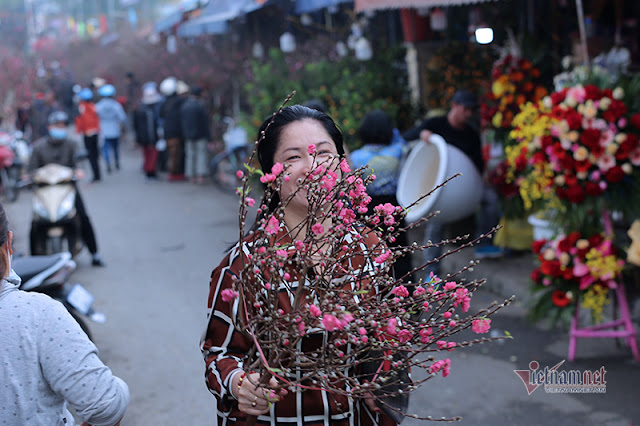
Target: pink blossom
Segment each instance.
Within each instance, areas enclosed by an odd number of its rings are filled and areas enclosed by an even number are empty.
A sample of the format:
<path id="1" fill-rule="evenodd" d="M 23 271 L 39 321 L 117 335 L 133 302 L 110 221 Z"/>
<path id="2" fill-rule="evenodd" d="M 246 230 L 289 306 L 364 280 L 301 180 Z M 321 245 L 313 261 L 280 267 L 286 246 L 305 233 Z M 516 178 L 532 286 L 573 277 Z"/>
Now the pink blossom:
<path id="1" fill-rule="evenodd" d="M 220 292 L 223 301 L 225 302 L 229 302 L 239 296 L 238 292 L 232 289 L 225 289 Z"/>
<path id="2" fill-rule="evenodd" d="M 457 323 L 455 322 L 457 321 L 451 320 L 449 323 L 449 327 L 451 327 L 451 328 L 455 327 Z"/>
<path id="3" fill-rule="evenodd" d="M 271 216 L 265 229 L 265 232 L 268 234 L 273 235 L 277 233 L 279 229 L 279 221 L 273 216 Z"/>
<path id="4" fill-rule="evenodd" d="M 277 249 L 276 252 L 277 256 L 283 257 L 287 257 L 287 251 L 283 249 Z"/>
<path id="5" fill-rule="evenodd" d="M 303 321 L 298 323 L 298 329 L 300 336 L 304 336 L 305 334 L 305 322 Z"/>
<path id="6" fill-rule="evenodd" d="M 393 294 L 399 297 L 405 297 L 409 296 L 409 292 L 405 286 L 404 285 L 400 285 L 400 286 L 395 287 L 392 291 Z"/>
<path id="7" fill-rule="evenodd" d="M 396 326 L 397 328 L 397 320 L 394 318 L 392 318 L 388 320 L 387 331 L 389 334 L 394 335 L 397 333 Z"/>
<path id="8" fill-rule="evenodd" d="M 344 208 L 340 211 L 339 216 L 343 221 L 346 225 L 353 223 L 356 217 L 354 211 L 348 208 Z"/>
<path id="9" fill-rule="evenodd" d="M 282 163 L 276 162 L 272 167 L 271 171 L 273 175 L 277 176 L 278 175 L 284 170 L 284 167 Z"/>
<path id="10" fill-rule="evenodd" d="M 334 315 L 328 314 L 324 314 L 322 321 L 322 325 L 327 331 L 331 332 L 339 328 L 340 324 L 338 320 Z"/>
<path id="11" fill-rule="evenodd" d="M 316 151 L 316 145 L 312 144 L 309 144 L 307 148 L 307 152 L 310 154 L 314 154 Z"/>
<path id="12" fill-rule="evenodd" d="M 323 233 L 324 231 L 324 227 L 319 223 L 317 223 L 312 226 L 312 231 L 315 235 L 319 235 Z"/>
<path id="13" fill-rule="evenodd" d="M 430 366 L 429 371 L 432 374 L 437 373 L 442 370 L 442 376 L 446 378 L 449 374 L 450 372 L 450 368 L 451 362 L 448 358 L 444 360 L 440 360 L 435 362 Z"/>
<path id="14" fill-rule="evenodd" d="M 440 340 L 436 342 L 438 349 L 442 349 L 447 347 L 447 342 L 442 340 Z"/>
<path id="15" fill-rule="evenodd" d="M 419 333 L 421 337 L 420 341 L 422 342 L 420 343 L 426 344 L 430 342 L 431 340 L 431 336 L 433 332 L 431 326 L 427 328 L 421 329 Z"/>
<path id="16" fill-rule="evenodd" d="M 368 341 L 368 337 L 366 336 L 362 336 L 361 339 L 362 343 L 365 343 L 365 345 Z"/>
<path id="17" fill-rule="evenodd" d="M 389 215 L 384 217 L 384 224 L 388 226 L 390 226 L 394 224 L 395 222 L 395 220 L 393 216 Z"/>
<path id="18" fill-rule="evenodd" d="M 294 244 L 296 249 L 299 251 L 300 251 L 304 250 L 305 246 L 304 242 L 300 240 L 296 240 Z"/>
<path id="19" fill-rule="evenodd" d="M 285 181 L 283 182 L 288 182 L 290 181 L 290 177 L 289 175 L 285 175 L 283 179 Z"/>
<path id="20" fill-rule="evenodd" d="M 414 296 L 416 297 L 421 295 L 425 293 L 426 291 L 424 288 L 424 287 L 419 286 L 415 288 L 413 295 Z"/>
<path id="21" fill-rule="evenodd" d="M 392 215 L 395 211 L 395 206 L 394 206 L 390 203 L 386 203 L 384 204 L 380 204 L 374 207 L 374 211 L 379 215 L 381 216 L 385 216 Z"/>
<path id="22" fill-rule="evenodd" d="M 362 214 L 366 214 L 368 210 L 368 208 L 364 207 L 359 207 L 358 209 L 358 213 Z"/>
<path id="23" fill-rule="evenodd" d="M 470 297 L 467 289 L 463 287 L 457 289 L 454 295 L 455 300 L 452 305 L 455 307 L 462 305 L 463 312 L 467 312 L 470 307 Z"/>
<path id="24" fill-rule="evenodd" d="M 268 290 L 272 289 L 271 288 L 271 284 L 267 282 L 267 283 L 264 284 L 264 287 Z"/>
<path id="25" fill-rule="evenodd" d="M 444 290 L 447 291 L 455 289 L 457 285 L 456 282 L 452 281 L 448 282 L 447 282 L 444 287 Z"/>
<path id="26" fill-rule="evenodd" d="M 400 343 L 405 343 L 409 341 L 410 341 L 413 336 L 413 335 L 410 330 L 402 329 L 398 334 L 398 339 Z"/>
<path id="27" fill-rule="evenodd" d="M 276 176 L 274 174 L 270 173 L 266 173 L 265 175 L 260 177 L 260 182 L 265 183 L 272 182 L 276 180 Z"/>
<path id="28" fill-rule="evenodd" d="M 366 329 L 364 327 L 360 327 L 358 330 L 358 333 L 362 336 L 366 335 L 367 333 Z"/>
<path id="29" fill-rule="evenodd" d="M 390 251 L 385 251 L 374 259 L 376 263 L 381 264 L 388 260 L 392 255 L 392 252 Z"/>
<path id="30" fill-rule="evenodd" d="M 477 319 L 473 321 L 472 325 L 472 329 L 474 333 L 481 334 L 486 333 L 489 331 L 490 327 L 491 319 L 485 318 L 483 319 Z"/>
<path id="31" fill-rule="evenodd" d="M 236 175 L 238 179 L 242 179 L 244 175 L 243 171 L 241 170 L 237 170 Z"/>
<path id="32" fill-rule="evenodd" d="M 450 311 L 448 311 L 443 314 L 443 316 L 446 320 L 447 319 L 451 318 L 452 314 Z"/>
<path id="33" fill-rule="evenodd" d="M 455 343 L 457 342 L 448 342 L 447 347 L 447 348 L 449 351 L 453 351 L 453 348 L 455 348 L 457 344 Z"/>
<path id="34" fill-rule="evenodd" d="M 288 281 L 289 279 L 290 281 L 291 276 L 290 278 L 290 274 L 285 272 L 283 276 L 284 279 Z"/>
<path id="35" fill-rule="evenodd" d="M 614 157 L 610 155 L 606 154 L 600 157 L 597 162 L 598 166 L 601 171 L 605 172 L 616 165 L 616 161 Z"/>
<path id="36" fill-rule="evenodd" d="M 255 203 L 255 201 L 254 199 L 250 197 L 246 197 L 245 200 L 246 204 L 250 207 L 253 207 Z"/>
<path id="37" fill-rule="evenodd" d="M 340 163 L 340 168 L 343 173 L 349 173 L 351 170 L 349 165 L 346 159 L 342 159 L 342 160 Z"/>

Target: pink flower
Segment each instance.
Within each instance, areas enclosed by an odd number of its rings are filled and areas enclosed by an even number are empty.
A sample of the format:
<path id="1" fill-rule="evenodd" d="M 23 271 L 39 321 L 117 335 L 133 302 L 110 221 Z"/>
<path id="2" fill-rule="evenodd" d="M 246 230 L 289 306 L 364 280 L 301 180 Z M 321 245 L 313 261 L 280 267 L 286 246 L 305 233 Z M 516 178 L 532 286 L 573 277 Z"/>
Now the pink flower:
<path id="1" fill-rule="evenodd" d="M 477 319 L 473 321 L 472 325 L 472 329 L 474 333 L 481 334 L 486 333 L 489 331 L 490 327 L 491 319 L 483 318 L 485 319 Z"/>
<path id="2" fill-rule="evenodd" d="M 447 319 L 451 318 L 452 314 L 450 311 L 448 311 L 443 314 L 443 316 L 446 320 Z"/>
<path id="3" fill-rule="evenodd" d="M 279 229 L 279 221 L 273 216 L 271 216 L 265 229 L 265 232 L 268 234 L 273 235 L 277 233 Z"/>
<path id="4" fill-rule="evenodd" d="M 424 288 L 424 287 L 419 286 L 415 288 L 413 295 L 414 296 L 416 297 L 421 295 L 425 293 L 426 291 Z"/>
<path id="5" fill-rule="evenodd" d="M 413 336 L 413 335 L 410 330 L 402 329 L 398 334 L 398 339 L 400 343 L 405 343 L 409 341 L 410 341 Z"/>
<path id="6" fill-rule="evenodd" d="M 438 349 L 442 349 L 447 347 L 447 342 L 442 340 L 440 340 L 436 342 Z"/>
<path id="7" fill-rule="evenodd" d="M 305 246 L 304 242 L 300 240 L 296 240 L 294 244 L 295 244 L 295 246 L 296 250 L 300 251 L 304 250 Z"/>
<path id="8" fill-rule="evenodd" d="M 444 287 L 444 290 L 447 291 L 455 289 L 457 285 L 456 282 L 452 281 L 448 282 L 447 282 Z"/>
<path id="9" fill-rule="evenodd" d="M 245 200 L 246 204 L 250 207 L 253 207 L 255 203 L 255 201 L 254 199 L 250 197 L 246 197 Z"/>
<path id="10" fill-rule="evenodd" d="M 437 373 L 442 370 L 442 376 L 446 378 L 449 374 L 450 372 L 450 368 L 451 362 L 448 358 L 444 360 L 440 360 L 435 362 L 430 366 L 429 371 L 432 374 Z"/>
<path id="11" fill-rule="evenodd" d="M 299 323 L 298 324 L 298 329 L 300 336 L 304 336 L 305 334 L 305 322 L 303 321 Z"/>
<path id="12" fill-rule="evenodd" d="M 225 289 L 220 292 L 223 301 L 225 302 L 229 302 L 239 296 L 238 292 L 232 289 Z"/>
<path id="13" fill-rule="evenodd" d="M 388 260 L 392 255 L 392 252 L 390 251 L 385 251 L 374 259 L 376 263 L 381 264 Z"/>
<path id="14" fill-rule="evenodd" d="M 455 322 L 457 321 L 451 320 L 449 323 L 449 327 L 451 327 L 451 328 L 455 327 L 457 323 Z"/>
<path id="15" fill-rule="evenodd" d="M 431 326 L 427 328 L 421 329 L 419 333 L 420 333 L 421 339 L 420 338 L 421 343 L 426 344 L 430 342 L 431 340 L 431 336 L 433 332 Z"/>
<path id="16" fill-rule="evenodd" d="M 316 151 L 316 145 L 312 144 L 309 144 L 307 148 L 307 152 L 310 154 L 314 154 Z"/>
<path id="17" fill-rule="evenodd" d="M 268 173 L 263 176 L 260 177 L 260 182 L 265 183 L 272 182 L 276 180 L 276 176 L 275 175 L 271 173 Z"/>
<path id="18" fill-rule="evenodd" d="M 277 176 L 278 175 L 284 170 L 284 167 L 282 163 L 276 162 L 272 167 L 271 171 L 273 175 Z"/>
<path id="19" fill-rule="evenodd" d="M 640 166 L 640 147 L 636 148 L 630 153 L 630 160 L 633 166 Z"/>
<path id="20" fill-rule="evenodd" d="M 284 273 L 283 278 L 288 281 L 291 278 L 289 273 Z"/>
<path id="21" fill-rule="evenodd" d="M 239 170 L 237 170 L 236 175 L 238 179 L 242 179 L 244 175 L 243 171 Z"/>
<path id="22" fill-rule="evenodd" d="M 363 327 L 362 327 L 358 329 L 358 333 L 362 336 L 366 335 L 367 333 L 366 329 Z"/>
<path id="23" fill-rule="evenodd" d="M 349 165 L 346 159 L 342 159 L 342 160 L 340 163 L 340 168 L 343 173 L 349 173 L 351 170 Z"/>
<path id="24" fill-rule="evenodd" d="M 393 216 L 389 215 L 384 217 L 384 224 L 388 226 L 390 226 L 394 224 L 395 222 L 395 220 Z"/>
<path id="25" fill-rule="evenodd" d="M 392 215 L 395 211 L 395 205 L 394 207 L 391 203 L 388 203 L 384 204 L 380 204 L 374 207 L 374 211 L 379 215 L 381 216 L 385 216 Z"/>
<path id="26" fill-rule="evenodd" d="M 324 229 L 322 225 L 318 223 L 317 223 L 312 226 L 312 231 L 315 235 L 319 235 L 323 233 L 324 231 Z"/>
<path id="27" fill-rule="evenodd" d="M 322 312 L 320 308 L 315 305 L 310 305 L 309 310 L 312 316 L 313 315 L 314 317 L 318 317 L 322 315 Z"/>
<path id="28" fill-rule="evenodd" d="M 344 208 L 340 211 L 339 216 L 343 221 L 346 225 L 353 223 L 356 217 L 354 211 L 348 208 Z"/>
<path id="29" fill-rule="evenodd" d="M 388 320 L 387 331 L 389 334 L 394 335 L 397 333 L 396 326 L 397 328 L 397 320 L 394 318 L 392 318 Z"/>
<path id="30" fill-rule="evenodd" d="M 329 314 L 324 314 L 322 321 L 322 325 L 327 331 L 331 332 L 335 330 L 339 327 L 339 322 L 337 318 L 333 315 Z"/>
<path id="31" fill-rule="evenodd" d="M 409 296 L 409 292 L 405 286 L 404 285 L 400 285 L 400 286 L 395 287 L 392 291 L 393 294 L 399 297 L 405 297 Z"/>
<path id="32" fill-rule="evenodd" d="M 287 251 L 283 249 L 279 249 L 275 251 L 277 255 L 278 256 L 286 258 L 287 256 Z"/>

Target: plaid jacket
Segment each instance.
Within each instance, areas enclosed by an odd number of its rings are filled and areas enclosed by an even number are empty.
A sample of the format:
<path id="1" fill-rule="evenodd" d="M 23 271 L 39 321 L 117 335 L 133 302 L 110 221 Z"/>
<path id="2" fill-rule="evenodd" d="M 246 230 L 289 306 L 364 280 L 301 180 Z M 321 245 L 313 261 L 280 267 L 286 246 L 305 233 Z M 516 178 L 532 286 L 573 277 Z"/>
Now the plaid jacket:
<path id="1" fill-rule="evenodd" d="M 217 398 L 217 425 L 242 425 L 246 423 L 246 415 L 238 410 L 237 403 L 230 392 L 229 386 L 234 373 L 243 371 L 252 342 L 234 326 L 238 321 L 239 297 L 230 302 L 223 302 L 220 294 L 222 290 L 232 288 L 233 276 L 238 276 L 242 268 L 241 245 L 237 244 L 212 273 L 208 303 L 208 324 L 201 341 L 201 348 L 206 365 L 205 380 L 210 392 Z M 306 390 L 302 392 L 290 392 L 277 403 L 273 404 L 270 412 L 258 417 L 257 424 L 279 425 L 283 424 L 312 426 L 317 425 L 358 426 L 395 425 L 387 416 L 371 412 L 362 401 L 320 390 Z M 361 254 L 380 243 L 377 237 L 373 232 L 362 233 L 363 240 L 355 239 L 357 232 L 354 230 L 345 236 L 346 244 L 355 255 L 346 257 L 343 267 L 355 275 L 362 272 L 375 274 L 375 265 L 365 265 L 365 257 Z M 316 349 L 326 337 L 326 333 L 322 332 L 309 335 L 302 339 L 301 346 L 303 350 Z M 281 289 L 278 296 L 279 307 L 286 312 L 290 311 L 294 295 L 291 290 Z M 276 238 L 280 245 L 291 241 L 287 232 L 281 231 Z M 247 247 L 251 245 L 251 240 L 245 240 L 243 246 L 245 250 L 244 255 L 248 254 Z M 344 287 L 354 284 L 349 280 L 344 280 Z M 297 282 L 292 282 L 292 290 L 297 289 Z"/>

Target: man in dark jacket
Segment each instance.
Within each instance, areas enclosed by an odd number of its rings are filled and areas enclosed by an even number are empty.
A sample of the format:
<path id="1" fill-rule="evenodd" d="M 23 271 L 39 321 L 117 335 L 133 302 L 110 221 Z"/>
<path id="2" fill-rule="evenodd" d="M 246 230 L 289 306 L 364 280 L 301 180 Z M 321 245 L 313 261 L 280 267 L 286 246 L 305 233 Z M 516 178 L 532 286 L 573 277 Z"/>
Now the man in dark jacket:
<path id="1" fill-rule="evenodd" d="M 137 106 L 133 112 L 133 125 L 136 136 L 136 142 L 142 147 L 144 160 L 143 169 L 148 179 L 153 179 L 157 178 L 156 168 L 158 157 L 158 152 L 156 148 L 156 144 L 158 140 L 159 117 L 160 103 L 162 99 L 154 86 L 148 86 L 144 88 L 141 103 Z"/>
<path id="2" fill-rule="evenodd" d="M 30 158 L 28 170 L 31 175 L 37 169 L 53 163 L 68 167 L 72 169 L 76 169 L 76 143 L 68 138 L 67 129 L 69 118 L 64 111 L 55 111 L 49 117 L 48 136 L 38 140 L 35 144 Z M 92 225 L 77 187 L 76 186 L 75 206 L 80 222 L 82 237 L 84 242 L 92 256 L 92 264 L 99 267 L 104 265 L 98 253 L 96 238 Z M 38 243 L 38 233 L 43 231 L 37 227 L 34 221 L 31 230 L 30 241 L 32 254 L 36 254 L 39 251 L 34 249 Z M 79 175 L 80 171 L 74 172 Z"/>
<path id="3" fill-rule="evenodd" d="M 160 90 L 166 98 L 161 108 L 160 114 L 163 124 L 163 128 L 164 138 L 166 141 L 169 158 L 168 170 L 169 172 L 168 181 L 180 181 L 184 180 L 183 145 L 180 110 L 184 99 L 177 92 L 177 80 L 174 78 L 168 78 L 163 81 L 160 86 Z M 171 84 L 166 83 L 171 81 Z"/>
<path id="4" fill-rule="evenodd" d="M 210 132 L 208 115 L 205 106 L 200 98 L 201 90 L 199 87 L 193 87 L 191 91 L 191 96 L 187 98 L 181 107 L 181 124 L 182 132 L 185 142 L 186 155 L 185 158 L 185 173 L 187 178 L 192 182 L 202 184 L 207 173 L 207 163 L 208 157 L 207 144 L 210 139 Z"/>

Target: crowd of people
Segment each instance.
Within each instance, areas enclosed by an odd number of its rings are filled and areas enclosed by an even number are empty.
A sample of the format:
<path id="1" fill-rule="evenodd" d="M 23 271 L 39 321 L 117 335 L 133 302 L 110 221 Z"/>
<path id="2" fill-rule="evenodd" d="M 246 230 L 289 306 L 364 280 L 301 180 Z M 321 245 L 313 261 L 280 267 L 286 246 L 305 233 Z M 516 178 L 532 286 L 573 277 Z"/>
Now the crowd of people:
<path id="1" fill-rule="evenodd" d="M 126 96 L 117 97 L 114 83 L 99 79 L 73 93 L 77 103 L 72 107 L 57 101 L 53 93 L 39 94 L 29 108 L 18 111 L 15 124 L 25 131 L 29 128 L 34 139 L 29 172 L 50 163 L 57 163 L 72 168 L 76 167 L 76 147 L 67 134 L 71 120 L 83 140 L 95 182 L 102 181 L 101 156 L 108 174 L 120 171 L 120 143 L 125 131 L 129 131 L 142 152 L 141 169 L 148 179 L 157 179 L 159 172 L 167 170 L 169 182 L 189 181 L 202 185 L 208 172 L 208 143 L 211 139 L 211 119 L 201 98 L 202 90 L 172 77 L 156 82 L 137 83 L 134 76 L 128 73 L 125 86 Z M 270 173 L 275 162 L 286 165 L 290 173 L 302 175 L 309 171 L 308 144 L 322 146 L 327 155 L 348 159 L 354 167 L 369 166 L 378 176 L 366 189 L 374 205 L 385 204 L 399 205 L 396 194 L 400 169 L 409 149 L 408 140 L 428 144 L 431 133 L 438 133 L 449 143 L 463 151 L 482 174 L 484 166 L 479 135 L 468 123 L 477 108 L 477 99 L 469 92 L 457 91 L 448 114 L 427 120 L 402 134 L 395 127 L 390 117 L 378 109 L 365 115 L 357 134 L 363 147 L 349 154 L 345 152 L 341 132 L 320 104 L 288 107 L 269 125 L 269 119 L 262 125 L 258 157 L 264 173 Z M 268 398 L 269 388 L 254 385 L 261 379 L 247 370 L 250 342 L 236 327 L 228 305 L 221 302 L 220 292 L 230 287 L 232 276 L 227 273 L 237 267 L 237 251 L 232 250 L 213 273 L 209 301 L 210 316 L 201 345 L 206 365 L 207 385 L 218 400 L 219 424 L 244 424 L 249 416 L 261 416 L 260 420 L 278 423 L 313 416 L 338 424 L 348 424 L 355 415 L 358 424 L 393 424 L 370 399 L 356 405 L 344 404 L 336 406 L 319 392 L 306 391 L 303 405 L 295 394 L 283 394 Z M 62 341 L 72 329 L 72 349 L 91 362 L 93 371 L 100 371 L 100 380 L 89 379 L 84 369 L 72 373 L 81 378 L 68 387 L 64 376 L 57 376 L 49 364 L 35 368 L 38 362 L 10 367 L 33 381 L 34 393 L 46 394 L 47 408 L 40 415 L 55 419 L 68 416 L 61 401 L 68 400 L 80 416 L 96 424 L 117 424 L 129 400 L 126 384 L 111 374 L 95 355 L 95 349 L 60 306 L 42 296 L 35 296 L 29 303 L 46 306 L 46 310 L 61 316 L 53 334 Z M 0 205 L 0 271 L 5 271 L 0 292 L 0 308 L 18 299 L 25 315 L 42 315 L 43 310 L 29 310 L 22 305 L 31 295 L 22 294 L 11 278 L 11 235 Z M 102 265 L 92 225 L 81 197 L 77 193 L 76 208 L 82 219 L 82 237 L 92 255 L 94 265 Z M 303 201 L 290 203 L 285 209 L 283 219 L 288 229 L 295 229 L 307 211 Z M 108 402 L 92 403 L 89 396 L 78 399 L 76 387 L 84 378 L 91 381 L 94 389 L 110 395 Z M 395 274 L 407 281 L 427 277 L 413 277 L 411 255 L 405 255 L 395 262 Z M 28 422 L 34 411 L 25 393 L 16 391 L 14 398 L 17 412 Z M 4 336 L 3 348 L 11 348 L 21 339 L 39 348 L 38 331 L 29 336 Z M 439 241 L 442 237 L 441 225 L 427 226 L 426 240 Z M 13 363 L 17 362 L 9 349 L 0 352 L 0 359 Z M 409 246 L 408 234 L 401 233 L 394 243 L 399 246 Z M 61 383 L 44 391 L 38 382 Z M 438 251 L 424 251 L 427 260 L 439 256 Z M 67 356 L 53 351 L 55 358 Z M 3 367 L 0 371 L 5 376 L 9 370 Z M 285 184 L 281 191 L 291 191 Z M 8 319 L 0 315 L 0 323 Z M 36 352 L 33 356 L 43 362 Z M 278 408 L 271 408 L 275 400 Z"/>

